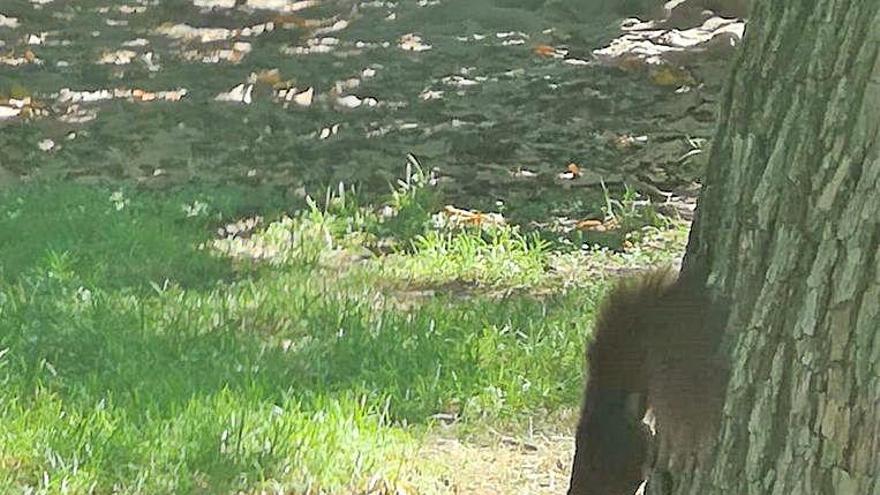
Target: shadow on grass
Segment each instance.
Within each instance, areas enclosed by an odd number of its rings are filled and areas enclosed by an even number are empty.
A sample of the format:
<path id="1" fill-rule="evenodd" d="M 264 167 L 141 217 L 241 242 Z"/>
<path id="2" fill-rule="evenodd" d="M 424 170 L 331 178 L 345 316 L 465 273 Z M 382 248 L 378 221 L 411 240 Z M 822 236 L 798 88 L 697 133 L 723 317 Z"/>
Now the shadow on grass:
<path id="1" fill-rule="evenodd" d="M 235 275 L 229 263 L 198 249 L 200 244 L 211 238 L 217 226 L 241 215 L 279 211 L 284 199 L 271 191 L 242 188 L 203 190 L 195 188 L 146 193 L 67 184 L 36 184 L 0 193 L 0 282 L 13 283 L 32 271 L 46 268 L 65 271 L 69 276 L 77 278 L 85 288 L 98 287 L 109 289 L 149 289 L 152 282 L 161 285 L 167 280 L 185 287 L 208 287 L 219 281 L 232 279 Z"/>
<path id="2" fill-rule="evenodd" d="M 427 424 L 434 413 L 456 413 L 468 418 L 526 415 L 576 403 L 580 388 L 584 336 L 596 292 L 589 290 L 537 301 L 532 298 L 437 297 L 405 312 L 384 302 L 376 280 L 366 273 L 329 274 L 314 266 L 294 266 L 236 275 L 225 263 L 188 247 L 204 240 L 211 219 L 183 215 L 179 200 L 157 203 L 75 188 L 40 202 L 38 188 L 3 204 L 0 227 L 19 234 L 0 241 L 6 281 L 0 282 L 0 434 L 0 488 L 16 489 L 41 483 L 43 472 L 90 486 L 134 492 L 212 492 L 250 489 L 264 480 L 292 478 L 302 483 L 344 484 L 386 460 L 395 449 L 393 425 Z M 166 278 L 175 282 L 165 288 L 149 284 Z"/>
<path id="3" fill-rule="evenodd" d="M 393 419 L 419 422 L 436 413 L 479 395 L 488 386 L 499 387 L 510 406 L 551 405 L 570 402 L 579 392 L 570 385 L 580 379 L 582 340 L 588 322 L 573 303 L 591 304 L 592 297 L 538 300 L 525 295 L 508 298 L 484 297 L 468 300 L 446 295 L 407 312 L 376 308 L 377 301 L 368 294 L 341 294 L 320 287 L 320 279 L 304 273 L 287 273 L 272 280 L 244 281 L 207 291 L 170 290 L 153 296 L 138 297 L 113 293 L 97 293 L 86 296 L 49 275 L 7 291 L 0 344 L 19 358 L 18 381 L 35 389 L 47 362 L 54 368 L 51 383 L 59 383 L 59 391 L 78 389 L 99 395 L 106 392 L 134 400 L 132 412 L 151 410 L 149 405 L 166 404 L 158 409 L 173 414 L 195 394 L 212 394 L 224 389 L 260 389 L 264 400 L 277 401 L 294 394 L 352 393 L 391 401 Z"/>
<path id="4" fill-rule="evenodd" d="M 45 406 L 48 393 L 67 417 L 92 418 L 100 408 L 109 408 L 105 421 L 126 434 L 100 433 L 103 453 L 94 466 L 108 484 L 131 477 L 118 470 L 121 459 L 135 470 L 157 456 L 166 458 L 160 470 L 180 469 L 201 473 L 210 489 L 238 486 L 242 476 L 251 480 L 270 478 L 290 469 L 290 458 L 317 465 L 314 470 L 326 469 L 319 459 L 349 450 L 347 470 L 356 465 L 355 458 L 373 449 L 376 439 L 358 431 L 390 424 L 426 424 L 433 413 L 454 412 L 473 418 L 535 413 L 576 402 L 579 391 L 584 323 L 568 300 L 556 307 L 524 299 L 433 302 L 407 313 L 376 309 L 367 291 L 342 294 L 322 288 L 317 274 L 295 271 L 203 291 L 173 289 L 148 297 L 96 292 L 86 301 L 62 281 L 47 277 L 6 291 L 0 333 L 0 349 L 8 349 L 0 375 L 22 411 L 33 411 Z M 97 447 L 82 442 L 77 431 L 95 429 L 53 418 L 32 428 L 64 458 L 89 457 L 83 449 Z M 225 455 L 219 445 L 237 423 L 245 433 L 245 443 L 256 445 L 238 455 Z M 295 421 L 275 421 L 275 410 L 294 415 Z M 340 452 L 322 453 L 325 447 Z"/>

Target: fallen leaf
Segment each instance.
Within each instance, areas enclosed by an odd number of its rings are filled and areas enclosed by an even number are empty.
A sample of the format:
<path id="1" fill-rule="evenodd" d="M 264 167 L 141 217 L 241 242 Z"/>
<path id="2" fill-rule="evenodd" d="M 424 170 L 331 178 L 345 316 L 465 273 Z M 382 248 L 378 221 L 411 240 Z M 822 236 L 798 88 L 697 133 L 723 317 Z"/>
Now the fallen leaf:
<path id="1" fill-rule="evenodd" d="M 304 91 L 300 93 L 295 94 L 292 98 L 295 103 L 301 106 L 310 106 L 313 100 L 314 92 L 314 87 L 310 87 Z"/>
<path id="2" fill-rule="evenodd" d="M 556 54 L 556 50 L 553 46 L 545 44 L 540 44 L 534 47 L 533 51 L 536 55 L 544 57 L 552 57 Z"/>
<path id="3" fill-rule="evenodd" d="M 597 220 L 593 219 L 586 219 L 578 222 L 575 226 L 576 229 L 582 231 L 591 231 L 602 232 L 606 231 L 606 228 L 602 221 Z"/>
<path id="4" fill-rule="evenodd" d="M 5 105 L 0 105 L 0 120 L 12 118 L 18 116 L 22 111 L 22 109 L 9 106 Z"/>
<path id="5" fill-rule="evenodd" d="M 619 135 L 612 132 L 607 132 L 605 136 L 609 144 L 619 151 L 625 151 L 636 146 L 644 145 L 648 140 L 647 136 L 633 136 L 629 134 L 621 134 Z"/>
<path id="6" fill-rule="evenodd" d="M 429 44 L 423 43 L 421 37 L 412 33 L 404 34 L 399 40 L 398 45 L 401 49 L 408 51 L 413 51 L 417 52 L 429 50 L 433 47 Z"/>
<path id="7" fill-rule="evenodd" d="M 499 213 L 485 213 L 457 208 L 451 205 L 444 206 L 444 213 L 450 224 L 454 226 L 465 225 L 472 225 L 476 226 L 489 225 L 505 225 L 505 220 Z"/>
<path id="8" fill-rule="evenodd" d="M 356 108 L 362 105 L 363 100 L 354 95 L 347 95 L 342 97 L 337 98 L 337 104 L 343 107 L 348 108 Z"/>
<path id="9" fill-rule="evenodd" d="M 252 94 L 254 86 L 253 84 L 239 84 L 227 92 L 221 93 L 216 96 L 215 100 L 220 101 L 224 101 L 248 104 L 252 103 Z"/>
<path id="10" fill-rule="evenodd" d="M 536 177 L 538 174 L 532 171 L 522 168 L 518 168 L 510 173 L 515 177 L 525 178 L 529 178 Z"/>

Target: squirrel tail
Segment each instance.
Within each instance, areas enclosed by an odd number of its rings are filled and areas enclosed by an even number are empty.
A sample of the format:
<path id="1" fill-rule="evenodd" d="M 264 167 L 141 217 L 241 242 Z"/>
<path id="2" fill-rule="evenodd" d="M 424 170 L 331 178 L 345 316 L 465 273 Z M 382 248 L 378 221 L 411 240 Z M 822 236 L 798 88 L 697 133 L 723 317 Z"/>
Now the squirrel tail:
<path id="1" fill-rule="evenodd" d="M 708 436 L 708 430 L 696 427 L 701 423 L 708 423 L 716 416 L 700 408 L 702 403 L 714 408 L 722 396 L 723 374 L 715 359 L 718 341 L 717 335 L 708 327 L 706 318 L 709 302 L 704 290 L 678 278 L 671 269 L 663 269 L 620 280 L 606 297 L 598 312 L 591 342 L 587 350 L 588 380 L 576 441 L 576 451 L 569 495 L 607 495 L 633 493 L 643 481 L 652 461 L 654 439 L 651 429 L 641 421 L 650 407 L 656 419 L 658 431 L 665 443 L 671 441 L 678 449 L 690 442 L 689 436 Z"/>

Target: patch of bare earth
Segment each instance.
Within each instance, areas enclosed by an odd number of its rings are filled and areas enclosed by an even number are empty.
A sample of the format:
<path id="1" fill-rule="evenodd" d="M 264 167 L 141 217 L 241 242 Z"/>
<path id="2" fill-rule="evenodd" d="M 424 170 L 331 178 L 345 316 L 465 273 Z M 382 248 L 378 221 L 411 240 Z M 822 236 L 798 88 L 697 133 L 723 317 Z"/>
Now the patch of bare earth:
<path id="1" fill-rule="evenodd" d="M 557 494 L 564 493 L 568 486 L 570 468 L 574 450 L 574 439 L 568 435 L 544 436 L 536 435 L 526 438 L 518 438 L 496 435 L 496 436 L 472 442 L 452 438 L 434 437 L 427 440 L 418 453 L 421 472 L 413 473 L 410 482 L 420 494 L 527 495 Z"/>

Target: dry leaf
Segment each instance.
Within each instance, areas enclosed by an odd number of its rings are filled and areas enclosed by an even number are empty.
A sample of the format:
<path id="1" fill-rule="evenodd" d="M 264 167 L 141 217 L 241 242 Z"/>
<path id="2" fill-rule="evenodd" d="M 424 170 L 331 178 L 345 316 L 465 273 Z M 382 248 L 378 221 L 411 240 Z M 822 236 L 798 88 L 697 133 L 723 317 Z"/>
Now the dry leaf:
<path id="1" fill-rule="evenodd" d="M 647 136 L 633 136 L 629 134 L 623 134 L 619 135 L 612 132 L 607 132 L 605 136 L 608 143 L 619 151 L 625 151 L 637 145 L 644 145 L 648 140 Z"/>
<path id="2" fill-rule="evenodd" d="M 578 222 L 575 226 L 576 229 L 582 231 L 593 231 L 604 232 L 606 229 L 604 225 L 601 221 L 593 219 L 586 219 Z"/>
<path id="3" fill-rule="evenodd" d="M 536 55 L 546 57 L 552 57 L 557 52 L 553 46 L 545 44 L 540 44 L 534 47 L 533 51 Z"/>
<path id="4" fill-rule="evenodd" d="M 452 225 L 473 225 L 477 226 L 488 225 L 502 225 L 506 222 L 501 215 L 496 213 L 485 213 L 461 209 L 455 207 L 451 205 L 444 206 L 445 215 Z"/>
<path id="5" fill-rule="evenodd" d="M 295 94 L 292 98 L 295 103 L 301 106 L 310 106 L 313 100 L 314 94 L 314 87 L 309 87 L 308 89 L 300 93 Z"/>
<path id="6" fill-rule="evenodd" d="M 532 178 L 537 176 L 538 174 L 530 170 L 522 168 L 518 168 L 510 173 L 513 177 L 527 178 Z"/>

